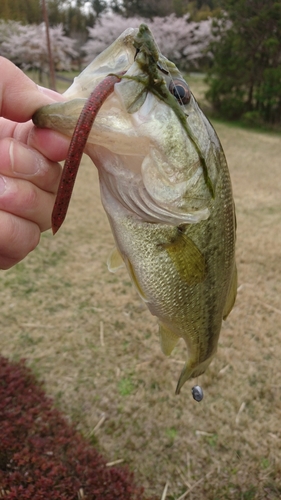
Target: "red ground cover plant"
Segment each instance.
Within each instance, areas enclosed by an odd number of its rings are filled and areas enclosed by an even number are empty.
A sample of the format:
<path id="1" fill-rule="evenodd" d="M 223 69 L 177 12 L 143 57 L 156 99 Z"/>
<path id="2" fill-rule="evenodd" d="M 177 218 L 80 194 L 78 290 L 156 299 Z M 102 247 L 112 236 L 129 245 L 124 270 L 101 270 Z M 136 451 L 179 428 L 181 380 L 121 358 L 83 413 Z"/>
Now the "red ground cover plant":
<path id="1" fill-rule="evenodd" d="M 12 500 L 79 500 L 145 500 L 143 489 L 134 485 L 133 474 L 125 468 L 106 467 L 106 461 L 66 420 L 60 412 L 52 407 L 52 400 L 47 398 L 43 390 L 23 361 L 17 364 L 11 363 L 6 359 L 0 356 L 0 498 Z"/>

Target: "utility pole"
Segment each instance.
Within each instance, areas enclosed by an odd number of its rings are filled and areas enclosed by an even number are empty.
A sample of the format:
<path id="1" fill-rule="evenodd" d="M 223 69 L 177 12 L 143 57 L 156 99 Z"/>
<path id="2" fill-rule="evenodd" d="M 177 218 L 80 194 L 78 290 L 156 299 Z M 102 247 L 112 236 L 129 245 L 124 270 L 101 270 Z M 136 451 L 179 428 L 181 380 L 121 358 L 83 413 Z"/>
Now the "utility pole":
<path id="1" fill-rule="evenodd" d="M 55 74 L 53 58 L 52 54 L 50 38 L 49 25 L 48 14 L 45 0 L 42 0 L 42 3 L 43 17 L 46 29 L 47 50 L 48 50 L 49 69 L 50 87 L 52 90 L 56 90 Z"/>

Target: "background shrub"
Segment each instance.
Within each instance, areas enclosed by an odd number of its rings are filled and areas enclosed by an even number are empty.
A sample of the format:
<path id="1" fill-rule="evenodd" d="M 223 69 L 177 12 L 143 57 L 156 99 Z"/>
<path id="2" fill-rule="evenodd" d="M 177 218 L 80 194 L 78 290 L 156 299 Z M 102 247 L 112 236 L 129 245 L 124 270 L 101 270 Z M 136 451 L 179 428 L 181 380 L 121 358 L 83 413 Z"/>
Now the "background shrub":
<path id="1" fill-rule="evenodd" d="M 12 500 L 73 500 L 81 499 L 90 500 L 139 500 L 144 499 L 143 489 L 136 486 L 133 480 L 133 474 L 126 468 L 107 467 L 105 459 L 92 447 L 85 440 L 67 421 L 60 412 L 52 407 L 52 401 L 46 397 L 42 387 L 36 381 L 30 370 L 22 362 L 14 365 L 0 355 L 0 498 Z"/>

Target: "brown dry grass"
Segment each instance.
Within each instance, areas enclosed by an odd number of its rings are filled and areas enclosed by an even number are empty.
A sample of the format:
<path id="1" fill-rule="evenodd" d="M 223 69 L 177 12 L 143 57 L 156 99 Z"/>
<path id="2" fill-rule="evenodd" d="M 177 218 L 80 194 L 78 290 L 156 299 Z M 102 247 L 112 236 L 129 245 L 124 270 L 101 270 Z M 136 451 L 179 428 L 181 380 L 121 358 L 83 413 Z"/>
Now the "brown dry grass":
<path id="1" fill-rule="evenodd" d="M 88 158 L 83 161 L 66 223 L 54 238 L 49 232 L 42 236 L 41 244 L 24 262 L 0 274 L 1 328 L 1 354 L 14 359 L 25 357 L 40 378 L 45 380 L 47 393 L 54 397 L 57 405 L 106 456 L 109 462 L 119 460 L 129 464 L 136 474 L 136 479 L 160 500 L 166 483 L 166 499 L 278 499 L 281 495 L 281 454 L 280 450 L 281 386 L 280 360 L 281 356 L 281 230 L 280 173 L 281 141 L 280 136 L 247 131 L 217 123 L 216 128 L 223 144 L 231 171 L 236 202 L 238 223 L 237 258 L 239 274 L 239 289 L 236 306 L 222 329 L 218 354 L 207 372 L 199 381 L 205 392 L 204 400 L 198 404 L 191 398 L 192 383 L 186 383 L 179 397 L 173 394 L 186 352 L 182 343 L 170 358 L 165 358 L 159 347 L 156 322 L 140 302 L 123 269 L 116 276 L 107 272 L 106 259 L 114 244 L 106 217 L 100 203 L 97 173 Z"/>

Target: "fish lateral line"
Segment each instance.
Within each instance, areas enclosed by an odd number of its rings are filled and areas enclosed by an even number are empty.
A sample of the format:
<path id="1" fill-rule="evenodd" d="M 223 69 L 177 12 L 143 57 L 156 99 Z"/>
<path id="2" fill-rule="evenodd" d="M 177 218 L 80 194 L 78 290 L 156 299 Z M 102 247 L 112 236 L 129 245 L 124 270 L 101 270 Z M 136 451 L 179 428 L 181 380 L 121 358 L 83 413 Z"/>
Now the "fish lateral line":
<path id="1" fill-rule="evenodd" d="M 52 214 L 52 231 L 54 235 L 58 231 L 65 219 L 67 212 L 79 167 L 84 150 L 92 127 L 96 117 L 102 105 L 109 96 L 114 91 L 114 85 L 120 81 L 120 76 L 111 74 L 104 78 L 95 88 L 91 93 L 82 110 L 79 117 L 73 134 L 71 140 L 66 160 L 63 169 L 55 202 Z"/>

